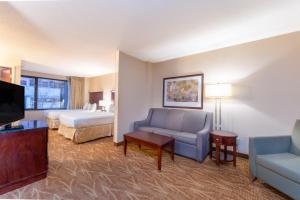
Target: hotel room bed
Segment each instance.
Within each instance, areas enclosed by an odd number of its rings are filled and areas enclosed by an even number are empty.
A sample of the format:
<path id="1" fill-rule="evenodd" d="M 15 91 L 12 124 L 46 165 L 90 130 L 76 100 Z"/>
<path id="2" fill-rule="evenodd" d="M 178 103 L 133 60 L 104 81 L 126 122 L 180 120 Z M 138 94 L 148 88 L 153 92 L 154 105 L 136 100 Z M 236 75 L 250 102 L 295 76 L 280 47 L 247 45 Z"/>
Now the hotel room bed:
<path id="1" fill-rule="evenodd" d="M 60 122 L 58 133 L 71 140 L 76 143 L 81 143 L 112 135 L 114 116 L 114 114 L 110 112 L 105 112 L 97 111 L 95 112 L 91 112 L 87 113 L 81 112 L 67 113 L 61 114 L 59 118 Z"/>
<path id="2" fill-rule="evenodd" d="M 86 110 L 79 109 L 76 109 L 72 110 L 47 110 L 44 112 L 44 116 L 45 115 L 47 119 L 48 127 L 51 129 L 57 129 L 59 128 L 60 120 L 59 122 L 59 117 L 61 114 L 68 113 L 74 113 L 78 112 L 76 113 L 83 112 L 89 112 Z"/>

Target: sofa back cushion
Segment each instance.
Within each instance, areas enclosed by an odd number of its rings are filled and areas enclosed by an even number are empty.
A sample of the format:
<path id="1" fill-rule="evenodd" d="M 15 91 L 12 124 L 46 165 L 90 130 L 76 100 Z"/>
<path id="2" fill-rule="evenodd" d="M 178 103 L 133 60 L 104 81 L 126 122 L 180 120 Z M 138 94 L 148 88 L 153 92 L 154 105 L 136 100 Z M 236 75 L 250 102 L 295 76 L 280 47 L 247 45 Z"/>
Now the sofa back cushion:
<path id="1" fill-rule="evenodd" d="M 171 109 L 157 108 L 153 108 L 151 117 L 150 122 L 150 126 L 160 128 L 191 133 L 196 133 L 204 128 L 206 120 L 206 112 L 201 111 L 183 110 Z"/>
<path id="2" fill-rule="evenodd" d="M 150 126 L 154 127 L 163 128 L 165 127 L 166 118 L 168 113 L 168 110 L 167 109 L 157 108 L 153 108 L 152 111 L 152 115 L 150 121 Z"/>
<path id="3" fill-rule="evenodd" d="M 181 110 L 172 109 L 168 110 L 167 114 L 164 128 L 167 129 L 179 131 L 183 130 L 182 129 L 182 125 L 185 113 L 185 111 Z"/>
<path id="4" fill-rule="evenodd" d="M 183 119 L 182 126 L 182 130 L 183 132 L 196 133 L 204 128 L 206 119 L 206 112 L 200 111 L 186 111 Z"/>
<path id="5" fill-rule="evenodd" d="M 300 155 L 300 120 L 296 120 L 296 121 L 293 131 L 292 138 L 291 151 L 290 149 L 291 153 L 298 155 L 299 157 Z"/>

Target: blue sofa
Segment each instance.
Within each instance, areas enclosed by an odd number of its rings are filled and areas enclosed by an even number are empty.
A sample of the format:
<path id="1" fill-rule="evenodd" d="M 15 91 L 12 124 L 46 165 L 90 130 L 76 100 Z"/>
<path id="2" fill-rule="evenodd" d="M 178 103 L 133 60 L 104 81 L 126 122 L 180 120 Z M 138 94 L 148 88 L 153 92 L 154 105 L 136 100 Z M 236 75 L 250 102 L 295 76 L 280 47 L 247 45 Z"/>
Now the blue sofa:
<path id="1" fill-rule="evenodd" d="M 200 161 L 203 161 L 207 155 L 209 151 L 209 133 L 212 129 L 213 125 L 213 114 L 208 112 L 193 110 L 181 110 L 173 109 L 155 108 L 151 108 L 146 119 L 141 121 L 134 122 L 134 131 L 140 130 L 173 137 L 175 138 L 175 153 L 181 155 Z"/>
<path id="2" fill-rule="evenodd" d="M 258 178 L 282 192 L 286 194 L 294 199 L 300 200 L 300 120 L 297 120 L 294 129 L 292 136 L 261 137 L 250 138 L 249 149 L 249 156 L 250 172 L 254 179 Z"/>

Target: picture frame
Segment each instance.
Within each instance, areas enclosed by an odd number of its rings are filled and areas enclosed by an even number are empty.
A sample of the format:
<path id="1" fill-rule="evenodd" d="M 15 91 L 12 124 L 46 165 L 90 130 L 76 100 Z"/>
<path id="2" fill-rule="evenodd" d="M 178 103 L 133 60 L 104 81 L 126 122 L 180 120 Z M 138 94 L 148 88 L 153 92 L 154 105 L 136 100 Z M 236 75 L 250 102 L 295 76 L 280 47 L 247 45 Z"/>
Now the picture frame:
<path id="1" fill-rule="evenodd" d="M 163 78 L 163 107 L 177 108 L 196 109 L 203 109 L 204 79 L 204 73 L 190 75 L 171 77 Z"/>

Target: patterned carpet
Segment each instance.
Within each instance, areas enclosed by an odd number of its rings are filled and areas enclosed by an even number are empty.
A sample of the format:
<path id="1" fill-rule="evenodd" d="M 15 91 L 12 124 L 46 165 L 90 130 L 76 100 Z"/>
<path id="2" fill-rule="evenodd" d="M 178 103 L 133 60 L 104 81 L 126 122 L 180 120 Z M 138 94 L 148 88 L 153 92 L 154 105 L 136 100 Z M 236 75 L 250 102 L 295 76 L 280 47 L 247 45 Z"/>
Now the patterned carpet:
<path id="1" fill-rule="evenodd" d="M 49 171 L 48 178 L 0 196 L 0 198 L 21 199 L 52 199 L 56 200 L 63 199 L 107 199 L 117 200 L 127 199 L 132 200 L 147 199 L 175 199 L 182 200 L 187 199 L 191 200 L 195 199 L 268 199 L 272 200 L 279 199 L 287 199 L 287 198 L 268 186 L 258 181 L 251 183 L 248 178 L 248 173 L 247 160 L 239 158 L 235 169 L 231 164 L 228 164 L 217 167 L 214 162 L 208 159 L 202 164 L 187 158 L 175 156 L 175 162 L 172 162 L 168 153 L 164 153 L 162 164 L 162 172 L 156 171 L 155 153 L 143 146 L 141 152 L 136 145 L 130 144 L 127 157 L 124 157 L 122 146 L 117 147 L 113 145 L 112 138 L 106 138 L 83 144 L 77 145 L 59 135 L 53 131 L 49 131 Z"/>

